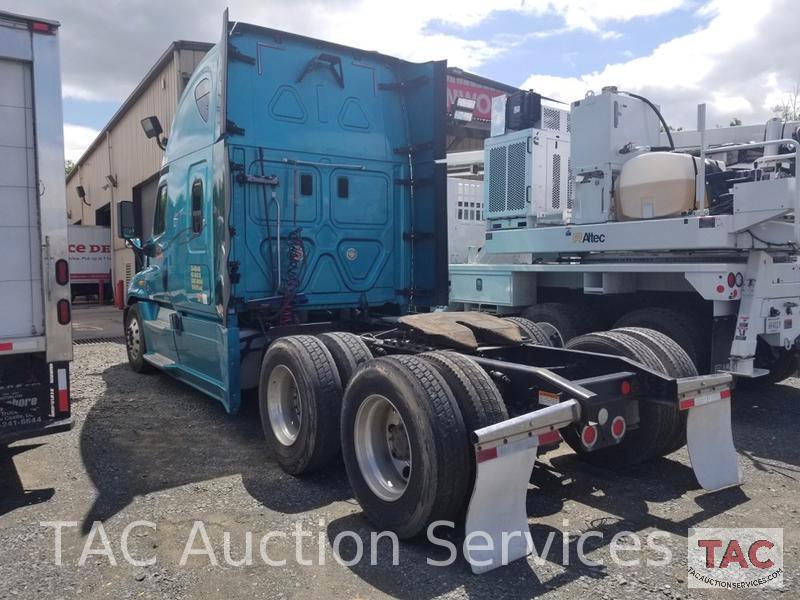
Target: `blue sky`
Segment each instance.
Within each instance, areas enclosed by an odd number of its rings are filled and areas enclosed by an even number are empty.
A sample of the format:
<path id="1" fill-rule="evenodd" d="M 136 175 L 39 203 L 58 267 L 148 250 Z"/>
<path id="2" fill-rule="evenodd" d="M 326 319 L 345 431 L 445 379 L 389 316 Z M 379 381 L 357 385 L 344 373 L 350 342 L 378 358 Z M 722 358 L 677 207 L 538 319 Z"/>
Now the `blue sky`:
<path id="1" fill-rule="evenodd" d="M 455 34 L 474 40 L 489 40 L 506 37 L 519 38 L 519 44 L 506 54 L 488 60 L 475 71 L 484 76 L 514 85 L 521 85 L 531 72 L 563 77 L 576 76 L 601 69 L 606 65 L 649 54 L 660 44 L 687 33 L 708 21 L 709 17 L 700 15 L 687 6 L 660 15 L 639 17 L 613 26 L 614 35 L 605 37 L 600 33 L 577 29 L 559 32 L 567 24 L 562 16 L 554 14 L 542 16 L 519 14 L 508 10 L 492 14 L 483 22 L 473 27 L 463 29 L 441 22 L 433 22 L 428 26 L 427 31 Z"/>
<path id="2" fill-rule="evenodd" d="M 614 85 L 652 97 L 672 125 L 692 128 L 697 102 L 707 102 L 711 124 L 726 125 L 734 115 L 747 123 L 760 123 L 772 115 L 770 108 L 783 99 L 800 80 L 800 62 L 778 58 L 800 56 L 800 38 L 797 34 L 796 0 L 608 0 L 405 0 L 401 2 L 366 0 L 204 0 L 200 11 L 198 0 L 70 0 L 4 0 L 7 10 L 61 20 L 62 70 L 67 158 L 77 158 L 171 42 L 177 39 L 215 41 L 219 38 L 221 13 L 227 5 L 233 18 L 419 61 L 446 58 L 451 65 L 569 102 L 605 85 Z"/>

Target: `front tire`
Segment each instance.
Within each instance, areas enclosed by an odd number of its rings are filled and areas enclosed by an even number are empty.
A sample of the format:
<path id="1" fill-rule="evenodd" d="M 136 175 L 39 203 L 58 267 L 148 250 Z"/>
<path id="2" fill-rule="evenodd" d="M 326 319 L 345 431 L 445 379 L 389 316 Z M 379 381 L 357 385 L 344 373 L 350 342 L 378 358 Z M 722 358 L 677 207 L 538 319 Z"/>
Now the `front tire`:
<path id="1" fill-rule="evenodd" d="M 143 322 L 140 308 L 138 304 L 134 303 L 128 309 L 125 322 L 125 335 L 127 356 L 129 364 L 133 371 L 140 373 L 152 372 L 154 368 L 150 363 L 145 360 L 144 356 L 147 351 L 146 342 L 144 337 Z"/>

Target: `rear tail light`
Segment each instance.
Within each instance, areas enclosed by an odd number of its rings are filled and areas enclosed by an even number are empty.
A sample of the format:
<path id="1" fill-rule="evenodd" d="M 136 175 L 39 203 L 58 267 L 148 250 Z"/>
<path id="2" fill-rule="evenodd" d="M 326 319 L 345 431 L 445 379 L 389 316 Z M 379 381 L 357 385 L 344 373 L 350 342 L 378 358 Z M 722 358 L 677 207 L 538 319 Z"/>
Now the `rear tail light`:
<path id="1" fill-rule="evenodd" d="M 71 322 L 71 308 L 70 303 L 67 299 L 62 299 L 57 302 L 57 319 L 60 324 L 65 325 Z"/>
<path id="2" fill-rule="evenodd" d="M 31 31 L 38 33 L 51 34 L 55 34 L 56 27 L 48 23 L 40 22 L 31 22 L 30 27 Z"/>
<path id="3" fill-rule="evenodd" d="M 56 282 L 60 285 L 66 285 L 69 281 L 69 266 L 67 260 L 63 259 L 59 259 L 55 264 L 55 274 Z"/>
<path id="4" fill-rule="evenodd" d="M 597 427 L 593 425 L 587 425 L 582 429 L 581 434 L 581 440 L 583 444 L 586 448 L 591 448 L 596 442 L 598 438 L 598 434 Z"/>
<path id="5" fill-rule="evenodd" d="M 626 431 L 626 422 L 623 416 L 617 416 L 612 420 L 611 427 L 611 433 L 615 440 L 621 439 L 624 435 Z"/>
<path id="6" fill-rule="evenodd" d="M 620 391 L 622 395 L 627 395 L 631 393 L 631 389 L 632 389 L 630 382 L 627 380 L 623 380 L 620 385 Z"/>
<path id="7" fill-rule="evenodd" d="M 736 275 L 732 272 L 728 274 L 727 279 L 727 283 L 729 288 L 731 288 L 735 287 L 736 283 Z"/>

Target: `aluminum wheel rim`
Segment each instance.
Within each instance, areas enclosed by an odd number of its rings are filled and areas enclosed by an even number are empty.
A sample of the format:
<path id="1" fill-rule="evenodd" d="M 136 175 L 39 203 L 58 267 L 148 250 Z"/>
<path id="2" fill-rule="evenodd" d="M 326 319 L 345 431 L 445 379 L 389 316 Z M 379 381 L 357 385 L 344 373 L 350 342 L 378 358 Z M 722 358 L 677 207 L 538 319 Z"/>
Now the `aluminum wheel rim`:
<path id="1" fill-rule="evenodd" d="M 138 319 L 132 318 L 129 322 L 126 331 L 126 338 L 127 348 L 131 358 L 136 361 L 139 358 L 141 346 L 141 340 Z"/>
<path id="2" fill-rule="evenodd" d="M 392 502 L 398 500 L 405 492 L 411 475 L 412 459 L 410 442 L 404 421 L 392 402 L 382 395 L 374 394 L 367 397 L 358 409 L 355 419 L 354 434 L 355 451 L 362 477 L 375 495 L 385 501 Z"/>
<path id="3" fill-rule="evenodd" d="M 275 437 L 283 446 L 290 446 L 297 440 L 302 422 L 302 407 L 299 399 L 298 386 L 294 374 L 287 366 L 280 364 L 273 368 L 270 374 L 267 389 L 267 405 L 270 424 Z"/>

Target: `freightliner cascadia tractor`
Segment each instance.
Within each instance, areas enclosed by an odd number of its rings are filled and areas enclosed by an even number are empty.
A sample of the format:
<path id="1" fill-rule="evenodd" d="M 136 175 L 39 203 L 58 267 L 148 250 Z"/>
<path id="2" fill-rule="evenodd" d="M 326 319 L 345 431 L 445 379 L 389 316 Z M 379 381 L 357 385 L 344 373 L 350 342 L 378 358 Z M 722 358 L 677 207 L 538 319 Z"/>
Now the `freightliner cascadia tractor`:
<path id="1" fill-rule="evenodd" d="M 687 443 L 694 471 L 703 488 L 716 489 L 739 484 L 740 475 L 730 427 L 730 374 L 699 376 L 677 343 L 648 329 L 602 333 L 615 351 L 598 353 L 554 347 L 555 332 L 524 319 L 439 310 L 448 300 L 445 170 L 445 70 L 445 62 L 417 63 L 243 23 L 231 24 L 225 15 L 221 40 L 194 72 L 181 98 L 167 141 L 156 118 L 143 119 L 144 132 L 165 147 L 151 235 L 141 240 L 131 203 L 119 203 L 119 226 L 144 265 L 128 286 L 125 328 L 130 365 L 138 373 L 157 368 L 220 401 L 229 413 L 237 413 L 244 390 L 257 390 L 264 433 L 280 466 L 297 477 L 343 460 L 354 495 L 372 524 L 406 538 L 418 536 L 435 520 L 449 520 L 492 537 L 495 547 L 474 552 L 473 571 L 486 571 L 530 552 L 525 497 L 537 450 L 564 440 L 588 461 L 617 467 L 664 455 Z"/>

